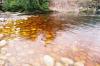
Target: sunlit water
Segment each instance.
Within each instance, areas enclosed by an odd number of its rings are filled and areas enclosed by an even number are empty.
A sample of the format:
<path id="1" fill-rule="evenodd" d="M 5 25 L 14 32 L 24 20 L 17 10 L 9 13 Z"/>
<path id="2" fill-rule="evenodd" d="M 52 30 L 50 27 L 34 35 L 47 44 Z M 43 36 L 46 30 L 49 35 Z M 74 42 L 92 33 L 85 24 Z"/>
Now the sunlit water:
<path id="1" fill-rule="evenodd" d="M 43 60 L 44 55 L 48 55 L 52 56 L 55 60 L 56 62 L 60 61 L 61 58 L 64 57 L 72 59 L 75 62 L 82 62 L 86 65 L 84 66 L 99 66 L 100 64 L 100 50 L 99 52 L 100 44 L 100 17 L 98 16 L 70 16 L 63 14 L 49 14 L 45 15 L 39 15 L 33 16 L 29 18 L 26 20 L 20 20 L 16 22 L 11 21 L 6 24 L 3 25 L 5 26 L 0 25 L 0 31 L 1 29 L 0 35 L 4 35 L 0 38 L 0 40 L 6 40 L 7 42 L 7 46 L 3 47 L 6 48 L 6 52 L 7 54 L 3 55 L 6 57 L 5 62 L 2 66 L 4 65 L 11 66 L 24 66 L 28 64 L 30 65 L 28 66 L 46 66 Z M 63 66 L 65 66 L 64 64 Z M 73 64 L 72 66 L 74 66 Z"/>

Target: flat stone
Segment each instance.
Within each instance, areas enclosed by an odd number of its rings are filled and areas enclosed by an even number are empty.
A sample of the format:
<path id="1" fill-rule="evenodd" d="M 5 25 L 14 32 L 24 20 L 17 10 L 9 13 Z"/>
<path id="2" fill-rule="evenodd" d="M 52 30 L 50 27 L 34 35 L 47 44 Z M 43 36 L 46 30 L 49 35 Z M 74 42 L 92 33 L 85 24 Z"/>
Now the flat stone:
<path id="1" fill-rule="evenodd" d="M 4 18 L 0 18 L 0 21 L 4 21 L 6 19 Z"/>
<path id="2" fill-rule="evenodd" d="M 70 64 L 68 65 L 73 64 L 74 64 L 74 61 L 71 59 L 64 57 L 61 58 L 61 62 L 62 62 L 66 65 Z"/>
<path id="3" fill-rule="evenodd" d="M 0 58 L 0 66 L 4 64 L 4 60 L 1 60 Z"/>
<path id="4" fill-rule="evenodd" d="M 10 57 L 9 62 L 13 63 L 11 64 L 16 64 L 16 62 L 17 62 L 15 57 Z"/>
<path id="5" fill-rule="evenodd" d="M 3 46 L 7 44 L 7 41 L 5 40 L 1 40 L 0 42 L 0 46 Z"/>
<path id="6" fill-rule="evenodd" d="M 80 62 L 76 62 L 75 61 L 74 66 L 85 66 L 84 63 Z"/>
<path id="7" fill-rule="evenodd" d="M 1 53 L 0 54 L 5 55 L 7 53 L 7 49 L 8 48 L 4 47 L 1 49 Z"/>
<path id="8" fill-rule="evenodd" d="M 58 62 L 56 62 L 55 66 L 64 66 L 62 63 Z"/>
<path id="9" fill-rule="evenodd" d="M 97 63 L 96 66 L 100 66 L 100 64 Z"/>
<path id="10" fill-rule="evenodd" d="M 30 66 L 30 64 L 23 64 L 20 66 Z"/>
<path id="11" fill-rule="evenodd" d="M 55 62 L 54 58 L 48 55 L 45 55 L 43 58 L 43 60 L 46 66 L 54 66 L 54 60 Z"/>
<path id="12" fill-rule="evenodd" d="M 0 55 L 0 59 L 5 60 L 7 57 L 4 55 Z"/>

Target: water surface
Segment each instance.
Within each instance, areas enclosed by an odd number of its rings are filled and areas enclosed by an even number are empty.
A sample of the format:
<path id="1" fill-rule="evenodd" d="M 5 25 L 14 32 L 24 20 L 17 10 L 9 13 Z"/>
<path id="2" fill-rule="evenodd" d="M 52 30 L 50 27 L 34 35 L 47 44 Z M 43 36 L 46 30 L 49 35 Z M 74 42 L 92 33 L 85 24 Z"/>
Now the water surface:
<path id="1" fill-rule="evenodd" d="M 96 66 L 100 65 L 100 55 L 99 57 L 100 51 L 99 52 L 100 44 L 100 17 L 98 16 L 75 16 L 63 14 L 57 13 L 59 14 L 44 14 L 31 16 L 24 20 L 25 19 L 15 21 L 11 20 L 6 23 L 5 23 L 2 25 L 0 25 L 0 35 L 2 35 L 4 36 L 0 38 L 0 40 L 6 40 L 7 42 L 7 47 L 6 45 L 7 51 L 5 52 L 9 55 L 5 55 L 7 56 L 6 61 L 9 61 L 8 66 L 9 66 L 9 63 L 12 66 L 25 66 L 22 64 L 28 64 L 31 66 L 38 66 L 45 65 L 45 63 L 43 61 L 43 56 L 45 55 L 49 55 L 53 57 L 58 62 L 63 57 L 69 58 L 73 60 L 75 62 L 84 62 L 84 65 L 87 66 Z"/>

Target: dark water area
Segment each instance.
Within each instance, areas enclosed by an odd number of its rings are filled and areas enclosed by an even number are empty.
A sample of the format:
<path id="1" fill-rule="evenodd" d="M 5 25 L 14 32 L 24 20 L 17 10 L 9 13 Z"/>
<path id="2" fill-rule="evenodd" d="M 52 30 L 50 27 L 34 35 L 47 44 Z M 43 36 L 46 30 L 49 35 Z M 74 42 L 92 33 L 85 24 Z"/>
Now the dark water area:
<path id="1" fill-rule="evenodd" d="M 12 41 L 9 47 L 7 52 L 12 54 L 12 56 L 15 56 L 17 54 L 12 50 L 15 46 L 15 48 L 19 47 L 20 44 L 20 48 L 24 46 L 23 43 L 26 45 L 28 44 L 29 45 L 28 47 L 29 49 L 23 52 L 27 54 L 26 51 L 34 51 L 35 53 L 34 58 L 39 57 L 40 57 L 40 54 L 44 54 L 43 55 L 47 54 L 51 55 L 55 58 L 59 56 L 60 57 L 67 57 L 72 59 L 76 62 L 80 62 L 78 61 L 84 62 L 84 66 L 99 66 L 100 64 L 100 44 L 100 16 L 76 16 L 57 13 L 55 14 L 47 14 L 35 15 L 31 16 L 26 19 L 23 19 L 15 21 L 11 21 L 7 23 L 2 26 L 1 24 L 0 27 L 0 34 L 6 35 L 2 38 L 0 38 L 0 40 L 5 39 L 12 39 L 9 41 Z M 16 49 L 16 50 L 20 55 L 21 51 Z M 21 59 L 20 61 L 14 63 L 17 64 L 21 63 Z M 19 55 L 19 58 L 23 58 L 23 57 Z M 29 59 L 32 59 L 34 57 L 29 57 Z M 18 38 L 19 40 L 12 40 L 14 39 L 15 39 Z M 41 63 L 43 62 L 38 62 L 36 61 L 37 63 Z M 28 57 L 26 54 L 25 57 Z M 15 44 L 14 46 L 11 44 Z M 40 48 L 41 50 L 41 51 L 39 50 Z M 24 59 L 24 60 L 28 61 L 25 59 Z M 34 66 L 34 62 L 33 64 L 33 66 Z M 35 63 L 35 60 L 33 60 L 34 61 Z M 24 50 L 23 48 L 22 50 Z M 12 61 L 11 63 L 13 63 Z M 13 39 L 12 38 L 13 36 Z M 32 49 L 33 48 L 35 49 Z"/>

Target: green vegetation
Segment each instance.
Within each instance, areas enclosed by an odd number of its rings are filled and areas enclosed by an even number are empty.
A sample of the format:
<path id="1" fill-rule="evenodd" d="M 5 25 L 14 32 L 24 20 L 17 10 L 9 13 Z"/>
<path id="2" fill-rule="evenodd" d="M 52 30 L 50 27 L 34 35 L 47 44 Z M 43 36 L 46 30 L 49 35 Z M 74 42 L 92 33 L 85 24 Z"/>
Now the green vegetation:
<path id="1" fill-rule="evenodd" d="M 12 12 L 21 11 L 26 11 L 30 12 L 39 11 L 49 11 L 48 5 L 49 7 L 49 1 L 47 0 L 5 0 L 4 4 L 3 5 L 3 10 L 6 11 L 14 11 Z"/>

